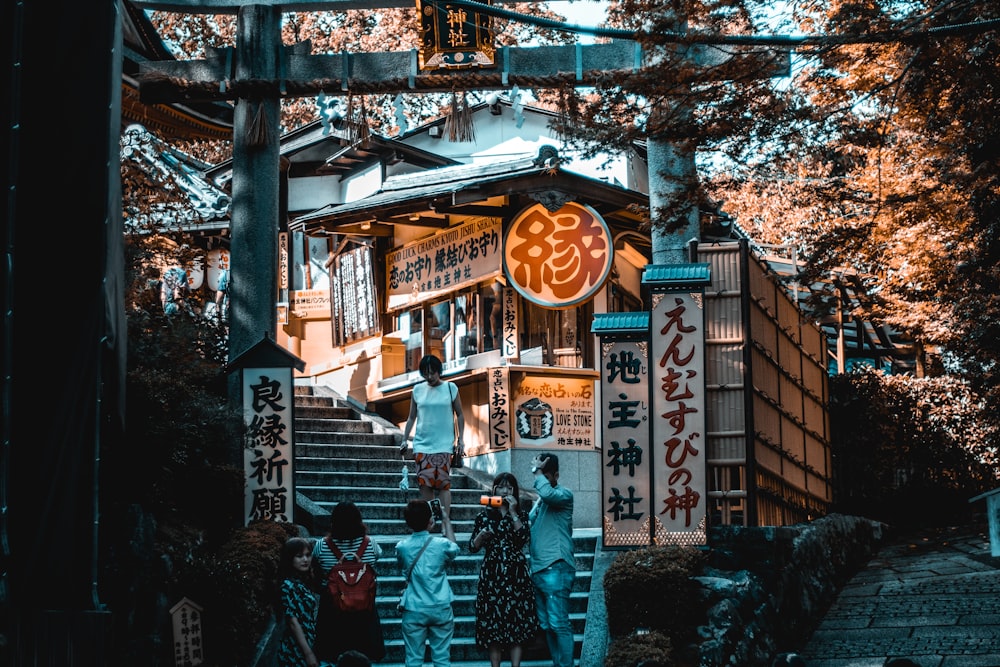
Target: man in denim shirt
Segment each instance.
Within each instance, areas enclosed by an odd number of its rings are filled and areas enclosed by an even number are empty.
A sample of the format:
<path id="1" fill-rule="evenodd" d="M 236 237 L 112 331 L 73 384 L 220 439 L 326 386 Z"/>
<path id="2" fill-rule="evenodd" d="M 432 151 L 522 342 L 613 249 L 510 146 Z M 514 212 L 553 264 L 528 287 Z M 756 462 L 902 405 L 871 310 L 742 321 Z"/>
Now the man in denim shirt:
<path id="1" fill-rule="evenodd" d="M 446 574 L 446 564 L 459 556 L 460 548 L 456 541 L 448 513 L 441 516 L 443 537 L 429 533 L 436 523 L 429 502 L 422 500 L 411 500 L 404 510 L 404 520 L 413 533 L 396 545 L 396 558 L 405 577 L 409 571 L 408 582 L 401 599 L 402 609 L 401 627 L 405 649 L 405 667 L 422 667 L 424 660 L 425 643 L 429 643 L 432 663 L 436 667 L 450 667 L 450 645 L 454 634 L 453 593 Z"/>
<path id="2" fill-rule="evenodd" d="M 575 575 L 575 559 L 572 533 L 573 495 L 569 488 L 558 486 L 559 464 L 556 454 L 535 455 L 532 464 L 535 489 L 540 497 L 529 514 L 531 537 L 530 544 L 531 574 L 536 590 L 536 605 L 540 626 L 544 631 L 554 667 L 574 667 L 574 636 L 569 617 L 571 592 Z"/>

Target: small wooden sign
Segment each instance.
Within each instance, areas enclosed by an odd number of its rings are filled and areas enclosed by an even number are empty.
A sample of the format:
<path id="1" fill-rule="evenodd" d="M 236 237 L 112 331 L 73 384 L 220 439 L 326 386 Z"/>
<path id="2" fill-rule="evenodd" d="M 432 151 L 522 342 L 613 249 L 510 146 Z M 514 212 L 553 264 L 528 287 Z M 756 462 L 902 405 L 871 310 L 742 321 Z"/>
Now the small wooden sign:
<path id="1" fill-rule="evenodd" d="M 201 619 L 202 607 L 185 597 L 170 609 L 173 630 L 175 667 L 196 667 L 204 662 Z"/>
<path id="2" fill-rule="evenodd" d="M 491 68 L 496 66 L 494 36 L 491 27 L 491 17 L 442 0 L 417 0 L 416 4 L 420 23 L 420 33 L 419 66 L 420 70 L 453 69 L 480 67 Z M 484 4 L 490 4 L 489 0 L 484 0 Z"/>

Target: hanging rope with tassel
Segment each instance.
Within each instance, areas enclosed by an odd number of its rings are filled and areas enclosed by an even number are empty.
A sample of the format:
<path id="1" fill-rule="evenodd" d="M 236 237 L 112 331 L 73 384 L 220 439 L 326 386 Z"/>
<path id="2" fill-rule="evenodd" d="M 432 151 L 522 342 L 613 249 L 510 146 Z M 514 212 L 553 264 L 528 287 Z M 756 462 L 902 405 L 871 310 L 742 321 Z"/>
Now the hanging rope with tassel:
<path id="1" fill-rule="evenodd" d="M 354 95 L 350 94 L 348 97 L 346 116 L 347 122 L 347 139 L 351 144 L 356 146 L 366 142 L 370 139 L 371 135 L 365 96 L 361 94 L 360 101 L 357 101 Z"/>
<path id="2" fill-rule="evenodd" d="M 475 141 L 474 127 L 472 113 L 468 103 L 466 92 L 462 91 L 461 100 L 453 89 L 451 96 L 451 108 L 445 122 L 445 129 L 449 142 L 470 142 Z"/>

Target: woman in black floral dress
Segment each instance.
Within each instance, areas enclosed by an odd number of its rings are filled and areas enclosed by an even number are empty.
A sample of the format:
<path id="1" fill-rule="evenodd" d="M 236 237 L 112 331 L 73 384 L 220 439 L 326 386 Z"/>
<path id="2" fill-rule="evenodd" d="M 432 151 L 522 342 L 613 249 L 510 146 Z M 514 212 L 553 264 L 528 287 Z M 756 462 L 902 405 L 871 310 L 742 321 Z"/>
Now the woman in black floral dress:
<path id="1" fill-rule="evenodd" d="M 530 577 L 525 551 L 530 539 L 527 512 L 520 507 L 518 481 L 512 474 L 504 472 L 495 477 L 492 495 L 502 497 L 500 507 L 487 507 L 476 518 L 469 542 L 470 552 L 475 553 L 485 548 L 478 585 L 476 605 L 476 643 L 488 649 L 492 667 L 499 667 L 504 647 L 509 647 L 512 667 L 520 667 L 523 644 L 533 639 L 537 631 L 534 587 Z"/>

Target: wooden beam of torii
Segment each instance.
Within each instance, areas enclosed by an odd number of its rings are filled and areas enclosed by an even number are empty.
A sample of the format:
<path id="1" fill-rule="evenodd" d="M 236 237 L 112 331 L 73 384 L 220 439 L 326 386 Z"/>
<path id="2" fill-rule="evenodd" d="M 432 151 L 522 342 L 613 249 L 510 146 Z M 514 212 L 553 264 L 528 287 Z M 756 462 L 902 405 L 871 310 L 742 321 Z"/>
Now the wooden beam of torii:
<path id="1" fill-rule="evenodd" d="M 144 102 L 235 100 L 233 152 L 231 227 L 230 359 L 236 358 L 260 340 L 263 333 L 274 337 L 276 328 L 277 238 L 279 219 L 279 138 L 272 128 L 279 128 L 279 98 L 320 94 L 378 93 L 500 89 L 518 87 L 555 88 L 567 85 L 592 86 L 612 75 L 627 85 L 627 76 L 649 62 L 635 42 L 621 41 L 607 44 L 502 48 L 496 52 L 496 67 L 424 72 L 418 71 L 416 52 L 309 55 L 307 45 L 282 46 L 280 28 L 282 11 L 343 11 L 415 6 L 414 0 L 261 0 L 251 5 L 239 0 L 132 0 L 138 7 L 194 14 L 237 14 L 236 46 L 206 60 L 149 62 L 143 65 L 139 91 Z M 694 150 L 672 146 L 651 136 L 647 141 L 651 208 L 655 211 L 661 201 L 674 201 L 695 179 Z M 653 264 L 687 263 L 687 241 L 698 236 L 697 208 L 692 206 L 668 235 L 653 228 Z M 741 56 L 755 60 L 760 77 L 784 76 L 789 70 L 788 52 L 743 50 Z M 703 68 L 733 57 L 733 50 L 707 46 L 688 46 L 685 61 Z"/>

